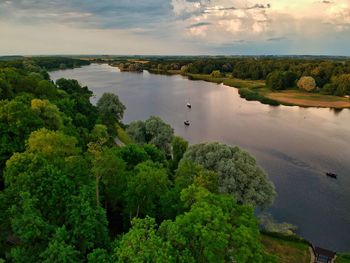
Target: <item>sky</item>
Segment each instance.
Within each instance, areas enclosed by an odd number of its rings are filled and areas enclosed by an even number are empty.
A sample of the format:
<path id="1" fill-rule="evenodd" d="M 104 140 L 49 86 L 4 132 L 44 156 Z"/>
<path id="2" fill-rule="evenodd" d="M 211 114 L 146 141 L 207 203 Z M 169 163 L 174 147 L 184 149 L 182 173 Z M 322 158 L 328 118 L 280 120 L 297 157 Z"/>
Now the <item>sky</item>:
<path id="1" fill-rule="evenodd" d="M 0 0 L 0 55 L 85 54 L 146 55 L 343 55 L 350 56 L 350 0 Z"/>

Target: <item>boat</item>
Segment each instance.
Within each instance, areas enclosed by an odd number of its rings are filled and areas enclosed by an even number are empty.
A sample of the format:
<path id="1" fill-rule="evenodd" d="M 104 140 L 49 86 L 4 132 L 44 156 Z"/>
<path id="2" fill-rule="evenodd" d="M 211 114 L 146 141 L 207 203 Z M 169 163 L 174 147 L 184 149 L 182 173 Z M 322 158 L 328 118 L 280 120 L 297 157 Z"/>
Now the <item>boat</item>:
<path id="1" fill-rule="evenodd" d="M 187 103 L 187 107 L 190 108 L 192 107 L 190 103 Z"/>
<path id="2" fill-rule="evenodd" d="M 191 123 L 187 120 L 185 120 L 184 123 L 185 126 L 189 126 L 190 124 Z"/>
<path id="3" fill-rule="evenodd" d="M 328 172 L 326 172 L 326 175 L 329 177 L 336 179 L 337 177 L 338 176 L 334 173 Z"/>

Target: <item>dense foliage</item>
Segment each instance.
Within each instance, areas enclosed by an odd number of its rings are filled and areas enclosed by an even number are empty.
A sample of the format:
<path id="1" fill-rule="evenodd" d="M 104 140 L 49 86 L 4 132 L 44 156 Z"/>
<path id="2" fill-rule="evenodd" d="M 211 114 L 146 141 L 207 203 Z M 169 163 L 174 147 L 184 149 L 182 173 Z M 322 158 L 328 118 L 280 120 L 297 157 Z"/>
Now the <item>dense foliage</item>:
<path id="1" fill-rule="evenodd" d="M 299 79 L 305 76 L 309 76 L 314 78 L 316 85 L 319 89 L 317 91 L 327 94 L 331 94 L 339 96 L 350 95 L 350 88 L 341 84 L 350 72 L 350 60 L 346 58 L 308 57 L 161 57 L 147 57 L 143 58 L 138 58 L 138 62 L 143 59 L 143 63 L 134 62 L 130 59 L 129 61 L 124 58 L 116 58 L 116 62 L 110 62 L 117 65 L 120 60 L 128 64 L 129 67 L 135 64 L 135 67 L 145 69 L 155 73 L 159 72 L 166 73 L 178 72 L 185 75 L 196 74 L 206 74 L 215 78 L 219 78 L 225 75 L 232 78 L 255 80 L 267 80 L 267 86 L 273 90 L 279 90 L 291 88 L 295 88 Z"/>
<path id="2" fill-rule="evenodd" d="M 121 147 L 113 143 L 118 130 L 126 126 L 121 123 L 125 107 L 116 95 L 104 94 L 95 106 L 90 103 L 92 92 L 74 80 L 62 79 L 52 82 L 43 67 L 54 68 L 62 59 L 37 58 L 24 67 L 28 60 L 0 66 L 0 168 L 1 172 L 0 205 L 0 260 L 5 259 L 9 262 L 240 262 L 274 262 L 275 258 L 266 254 L 261 245 L 257 219 L 254 215 L 254 207 L 271 203 L 274 193 L 273 188 L 266 175 L 249 154 L 239 149 L 217 144 L 191 146 L 183 139 L 175 136 L 172 128 L 158 117 L 151 117 L 145 121 L 132 122 L 126 129 L 135 142 Z"/>

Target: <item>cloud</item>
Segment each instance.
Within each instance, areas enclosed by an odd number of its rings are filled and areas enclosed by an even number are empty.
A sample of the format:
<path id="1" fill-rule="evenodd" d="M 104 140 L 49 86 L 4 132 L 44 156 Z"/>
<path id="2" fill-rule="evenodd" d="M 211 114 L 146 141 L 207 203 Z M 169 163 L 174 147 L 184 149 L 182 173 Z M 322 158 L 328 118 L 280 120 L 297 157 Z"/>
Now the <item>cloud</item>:
<path id="1" fill-rule="evenodd" d="M 150 24 L 155 25 L 156 21 L 161 22 L 166 20 L 172 13 L 170 1 L 158 0 L 117 0 L 119 1 L 109 0 L 98 1 L 90 0 L 39 0 L 11 0 L 0 3 L 0 20 L 15 21 L 19 23 L 55 23 L 74 24 L 78 26 L 96 28 L 122 28 L 145 27 L 149 26 Z"/>
<path id="2" fill-rule="evenodd" d="M 339 41 L 346 43 L 350 42 L 350 0 L 183 0 L 105 0 L 101 1 L 91 0 L 0 0 L 0 33 L 2 40 L 0 51 L 4 52 L 18 46 L 17 51 L 27 49 L 36 50 L 35 46 L 42 47 L 39 40 L 52 47 L 60 50 L 63 44 L 68 51 L 69 46 L 65 46 L 63 39 L 72 39 L 71 45 L 86 45 L 97 49 L 105 47 L 110 51 L 116 46 L 115 51 L 130 49 L 137 53 L 137 46 L 144 53 L 147 49 L 151 53 L 158 50 L 163 52 L 168 46 L 169 54 L 173 53 L 174 46 L 181 46 L 184 53 L 191 52 L 233 52 L 238 47 L 237 52 L 247 52 L 248 47 L 259 53 L 270 49 L 271 53 L 275 52 L 308 51 L 312 52 L 317 50 L 316 46 L 322 47 L 326 52 L 328 48 L 332 50 L 334 45 L 341 47 L 342 52 L 349 53 L 349 49 Z M 37 36 L 38 32 L 49 35 L 45 39 L 28 37 L 28 41 L 23 40 L 23 34 L 28 36 L 33 35 Z M 101 42 L 94 38 L 102 38 Z M 55 31 L 60 38 L 55 37 Z M 157 50 L 157 45 L 162 47 Z M 79 38 L 86 40 L 81 42 Z"/>

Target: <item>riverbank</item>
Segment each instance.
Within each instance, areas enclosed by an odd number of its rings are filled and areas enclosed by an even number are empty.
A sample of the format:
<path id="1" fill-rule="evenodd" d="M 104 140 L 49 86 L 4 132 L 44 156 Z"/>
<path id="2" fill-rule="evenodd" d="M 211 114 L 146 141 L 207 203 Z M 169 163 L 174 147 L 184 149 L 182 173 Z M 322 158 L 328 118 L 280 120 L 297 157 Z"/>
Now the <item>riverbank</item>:
<path id="1" fill-rule="evenodd" d="M 305 107 L 318 107 L 342 109 L 345 108 L 350 108 L 350 99 L 336 96 L 326 95 L 315 93 L 310 93 L 295 89 L 296 90 L 274 91 L 267 88 L 264 81 L 258 80 L 245 80 L 228 77 L 215 78 L 209 75 L 195 74 L 186 74 L 190 80 L 202 80 L 225 85 L 238 88 L 240 96 L 248 100 L 256 100 L 265 104 L 274 105 L 298 106 Z"/>
<path id="2" fill-rule="evenodd" d="M 155 74 L 177 75 L 177 74 L 186 76 L 191 80 L 201 80 L 229 86 L 236 88 L 239 90 L 240 97 L 250 101 L 260 101 L 261 103 L 276 106 L 281 105 L 290 106 L 313 107 L 342 109 L 350 107 L 350 99 L 336 96 L 326 95 L 315 93 L 310 93 L 295 89 L 275 92 L 267 88 L 264 80 L 248 80 L 238 79 L 226 76 L 215 78 L 210 75 L 200 74 L 181 74 L 181 71 L 177 70 L 161 71 L 150 71 L 150 73 Z"/>

